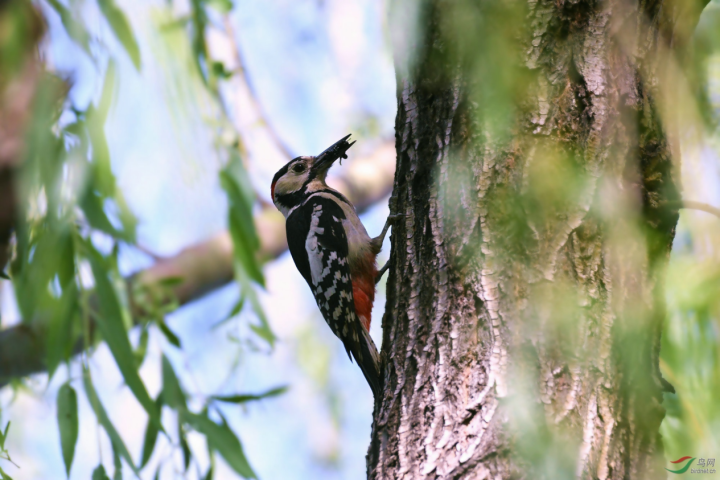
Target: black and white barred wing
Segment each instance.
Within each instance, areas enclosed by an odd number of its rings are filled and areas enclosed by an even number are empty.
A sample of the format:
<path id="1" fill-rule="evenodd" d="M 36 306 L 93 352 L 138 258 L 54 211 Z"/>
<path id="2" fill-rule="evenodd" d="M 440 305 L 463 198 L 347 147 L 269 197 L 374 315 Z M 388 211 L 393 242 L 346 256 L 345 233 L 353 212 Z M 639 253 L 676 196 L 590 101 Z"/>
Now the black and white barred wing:
<path id="1" fill-rule="evenodd" d="M 287 232 L 292 256 L 311 289 L 323 316 L 334 333 L 344 341 L 353 335 L 352 325 L 359 322 L 355 313 L 350 272 L 347 259 L 348 253 L 348 243 L 342 223 L 344 216 L 342 210 L 334 201 L 321 197 L 313 197 L 289 216 L 287 223 Z"/>
<path id="2" fill-rule="evenodd" d="M 342 222 L 345 217 L 341 207 L 332 200 L 321 196 L 311 198 L 304 204 L 288 216 L 286 225 L 288 241 L 291 253 L 297 267 L 309 285 L 322 314 L 334 334 L 342 340 L 349 355 L 355 358 L 375 393 L 378 387 L 379 379 L 378 353 L 374 343 L 356 315 L 348 257 L 348 241 Z"/>

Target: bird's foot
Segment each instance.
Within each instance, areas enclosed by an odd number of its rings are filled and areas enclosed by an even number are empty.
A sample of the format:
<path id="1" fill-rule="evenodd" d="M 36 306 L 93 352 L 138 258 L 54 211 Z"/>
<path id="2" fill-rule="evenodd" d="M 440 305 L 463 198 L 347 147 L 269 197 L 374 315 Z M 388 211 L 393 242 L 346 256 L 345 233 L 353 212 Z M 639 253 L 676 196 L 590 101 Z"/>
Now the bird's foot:
<path id="1" fill-rule="evenodd" d="M 380 235 L 379 235 L 372 240 L 373 245 L 377 248 L 379 252 L 383 242 L 389 228 L 398 218 L 404 217 L 404 214 L 395 214 L 393 215 L 389 215 L 387 219 L 384 227 Z M 379 283 L 384 273 L 388 270 L 392 257 L 386 262 L 386 263 L 378 272 L 375 278 L 375 284 Z"/>

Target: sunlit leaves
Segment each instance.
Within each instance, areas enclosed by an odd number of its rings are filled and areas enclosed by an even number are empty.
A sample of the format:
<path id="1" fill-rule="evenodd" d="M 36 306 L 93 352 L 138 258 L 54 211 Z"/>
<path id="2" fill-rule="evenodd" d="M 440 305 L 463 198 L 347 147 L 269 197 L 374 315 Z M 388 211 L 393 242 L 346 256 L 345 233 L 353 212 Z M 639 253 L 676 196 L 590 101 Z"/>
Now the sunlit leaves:
<path id="1" fill-rule="evenodd" d="M 192 453 L 188 444 L 185 431 L 182 420 L 182 415 L 178 415 L 177 435 L 179 440 L 183 458 L 184 471 L 187 471 L 191 461 L 192 457 Z"/>
<path id="2" fill-rule="evenodd" d="M 206 414 L 194 414 L 186 411 L 183 415 L 183 420 L 189 424 L 195 430 L 205 435 L 211 448 L 219 453 L 233 470 L 244 478 L 257 478 L 246 458 L 241 444 L 237 436 L 224 421 L 220 425 L 208 418 Z"/>
<path id="3" fill-rule="evenodd" d="M 115 290 L 107 275 L 108 267 L 106 262 L 100 254 L 90 243 L 86 241 L 85 249 L 90 261 L 96 284 L 96 291 L 99 301 L 99 313 L 96 318 L 96 322 L 101 333 L 115 359 L 125 381 L 130 389 L 153 421 L 160 425 L 159 413 L 149 395 L 138 373 L 134 355 L 125 327 L 122 308 Z"/>
<path id="4" fill-rule="evenodd" d="M 99 466 L 95 468 L 92 474 L 91 480 L 110 480 L 106 473 L 106 472 L 103 465 L 99 465 Z"/>
<path id="5" fill-rule="evenodd" d="M 167 357 L 163 356 L 162 361 L 162 369 L 163 389 L 161 394 L 163 403 L 168 406 L 177 410 L 182 410 L 187 408 L 185 395 L 180 385 L 180 383 Z"/>
<path id="6" fill-rule="evenodd" d="M 76 17 L 74 12 L 73 12 L 59 1 L 57 0 L 47 0 L 48 4 L 57 12 L 65 29 L 68 34 L 85 52 L 88 56 L 92 58 L 92 53 L 90 49 L 90 36 L 81 20 Z"/>
<path id="7" fill-rule="evenodd" d="M 111 441 L 113 449 L 119 455 L 128 463 L 136 474 L 139 472 L 132 459 L 122 439 L 108 416 L 106 411 L 101 403 L 91 379 L 89 371 L 85 370 L 83 377 L 83 382 L 88 400 L 99 422 L 103 427 Z M 102 474 L 106 476 L 102 467 Z"/>
<path id="8" fill-rule="evenodd" d="M 115 0 L 94 0 L 111 30 L 102 25 L 100 33 L 114 35 L 125 52 L 109 49 L 95 30 L 87 27 L 83 2 L 48 0 L 42 11 L 52 19 L 50 28 L 62 28 L 104 74 L 98 100 L 84 108 L 65 98 L 72 82 L 50 76 L 44 77 L 37 90 L 18 180 L 22 222 L 18 222 L 11 274 L 23 320 L 47 331 L 45 362 L 51 377 L 80 350 L 93 351 L 99 341 L 105 341 L 125 383 L 147 413 L 148 422 L 139 466 L 146 466 L 157 448 L 159 434 L 175 436 L 165 431 L 161 422 L 162 408 L 178 411 L 177 438 L 172 438 L 173 445 L 182 450 L 185 469 L 195 460 L 186 437 L 192 428 L 212 440 L 213 448 L 227 458 L 237 472 L 249 477 L 254 476 L 244 456 L 239 440 L 226 423 L 195 404 L 193 395 L 185 393 L 167 358 L 163 359 L 163 390 L 153 401 L 138 370 L 146 357 L 152 357 L 152 332 L 159 332 L 173 347 L 182 348 L 181 340 L 165 320 L 166 314 L 180 306 L 174 292 L 183 279 L 168 279 L 143 292 L 128 292 L 116 264 L 125 245 L 135 243 L 137 222 L 116 183 L 106 129 L 120 80 L 115 55 L 128 55 L 137 70 L 142 65 L 140 46 L 127 18 Z M 231 220 L 236 248 L 235 264 L 247 298 L 261 320 L 250 328 L 270 343 L 274 340 L 253 289 L 264 280 L 255 256 L 259 246 L 252 219 L 254 191 L 237 157 L 224 172 L 223 184 L 231 199 Z M 193 43 L 203 79 L 214 81 L 232 75 L 221 62 L 208 60 L 205 33 L 208 7 L 223 15 L 233 7 L 230 0 L 193 1 L 188 30 L 193 32 Z M 70 380 L 60 387 L 56 401 L 60 445 L 67 475 L 79 458 L 75 454 L 79 426 L 77 395 Z M 121 459 L 137 473 L 138 468 L 103 405 L 91 379 L 86 356 L 83 360 L 83 385 L 92 410 L 112 443 L 115 479 L 122 477 Z M 29 26 L 17 21 L 1 24 L 0 65 L 4 74 L 8 56 L 6 40 L 34 32 L 18 30 Z M 139 341 L 131 346 L 129 330 L 139 324 Z M 93 479 L 108 479 L 108 474 L 100 464 L 93 473 Z M 235 401 L 242 402 L 276 394 L 271 391 Z M 26 50 L 37 51 L 37 45 L 24 39 Z M 67 371 L 71 376 L 75 365 L 69 363 Z M 205 395 L 206 406 L 215 404 Z M 10 478 L 0 470 L 3 479 Z"/>
<path id="9" fill-rule="evenodd" d="M 159 430 L 154 422 L 149 420 L 146 427 L 144 437 L 141 462 L 140 463 L 140 468 L 144 468 L 151 457 L 157 441 Z M 163 403 L 163 397 L 161 393 L 155 401 L 157 410 L 160 411 Z"/>
<path id="10" fill-rule="evenodd" d="M 113 480 L 122 480 L 122 463 L 119 455 L 117 451 L 113 448 L 113 459 L 114 469 Z"/>
<path id="11" fill-rule="evenodd" d="M 246 173 L 239 159 L 234 156 L 228 166 L 220 174 L 220 182 L 230 201 L 228 219 L 230 232 L 233 239 L 235 258 L 253 281 L 263 285 L 264 281 L 256 256 L 256 252 L 259 248 L 259 240 L 255 231 L 252 213 L 252 200 L 247 193 L 252 193 L 252 189 L 242 188 L 241 182 L 247 184 Z"/>
<path id="12" fill-rule="evenodd" d="M 230 0 L 204 0 L 204 3 L 216 9 L 222 13 L 228 13 L 232 10 L 233 6 L 233 2 Z"/>
<path id="13" fill-rule="evenodd" d="M 267 398 L 278 396 L 286 392 L 288 388 L 286 385 L 282 387 L 278 387 L 259 394 L 240 394 L 234 395 L 212 396 L 212 399 L 222 402 L 238 404 L 261 400 Z"/>
<path id="14" fill-rule="evenodd" d="M 192 453 L 184 440 L 184 424 L 189 426 L 206 437 L 210 449 L 219 453 L 236 472 L 245 478 L 256 478 L 256 477 L 245 456 L 240 440 L 224 420 L 219 424 L 210 419 L 206 410 L 197 415 L 188 409 L 186 396 L 169 360 L 163 356 L 162 363 L 162 372 L 163 384 L 162 399 L 165 404 L 177 410 L 179 417 L 178 433 L 186 469 Z"/>
<path id="15" fill-rule="evenodd" d="M 12 460 L 9 453 L 6 449 L 5 445 L 8 435 L 9 428 L 10 426 L 10 422 L 8 422 L 4 429 L 0 428 L 0 460 L 4 460 L 12 462 Z M 0 480 L 13 480 L 3 469 L 0 465 Z"/>
<path id="16" fill-rule="evenodd" d="M 252 284 L 252 281 L 264 286 L 264 280 L 257 256 L 257 252 L 259 248 L 259 240 L 256 233 L 252 214 L 253 196 L 253 190 L 246 172 L 235 149 L 231 149 L 228 165 L 220 173 L 220 182 L 228 197 L 230 203 L 229 207 L 228 220 L 230 233 L 233 240 L 236 278 L 241 288 L 243 297 L 249 301 L 261 323 L 249 326 L 253 332 L 273 346 L 275 339 Z"/>
<path id="17" fill-rule="evenodd" d="M 157 324 L 160 330 L 168 341 L 170 343 L 174 346 L 178 348 L 182 348 L 181 341 L 177 336 L 167 325 L 163 320 L 158 320 Z"/>
<path id="18" fill-rule="evenodd" d="M 141 63 L 141 59 L 140 50 L 135 36 L 124 12 L 116 5 L 114 0 L 98 0 L 98 4 L 103 14 L 110 25 L 114 33 L 130 57 L 136 69 L 140 71 Z"/>
<path id="19" fill-rule="evenodd" d="M 60 435 L 62 453 L 67 475 L 69 476 L 70 471 L 73 461 L 79 431 L 77 393 L 69 383 L 65 383 L 59 390 L 57 396 L 57 418 Z"/>

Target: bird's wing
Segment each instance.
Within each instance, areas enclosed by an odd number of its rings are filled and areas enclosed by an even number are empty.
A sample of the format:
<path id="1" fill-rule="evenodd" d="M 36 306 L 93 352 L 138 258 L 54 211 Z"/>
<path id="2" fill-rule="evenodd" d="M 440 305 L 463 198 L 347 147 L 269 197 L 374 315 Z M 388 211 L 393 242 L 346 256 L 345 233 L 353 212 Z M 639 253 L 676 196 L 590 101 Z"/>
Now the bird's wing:
<path id="1" fill-rule="evenodd" d="M 287 219 L 286 226 L 289 248 L 296 265 L 310 287 L 323 316 L 335 335 L 342 340 L 349 355 L 354 356 L 374 391 L 377 385 L 379 373 L 377 349 L 356 314 L 353 296 L 352 282 L 348 260 L 348 241 L 342 222 L 345 217 L 341 207 L 332 200 L 319 195 L 311 198 L 293 212 Z"/>

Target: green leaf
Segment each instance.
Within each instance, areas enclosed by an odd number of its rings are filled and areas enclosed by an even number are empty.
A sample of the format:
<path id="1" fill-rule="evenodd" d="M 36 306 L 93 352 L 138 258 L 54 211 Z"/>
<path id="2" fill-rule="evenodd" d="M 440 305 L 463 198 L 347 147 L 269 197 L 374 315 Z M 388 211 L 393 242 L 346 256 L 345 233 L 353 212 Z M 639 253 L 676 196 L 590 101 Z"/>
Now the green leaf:
<path id="1" fill-rule="evenodd" d="M 99 465 L 93 472 L 92 475 L 92 480 L 109 480 L 103 465 Z"/>
<path id="2" fill-rule="evenodd" d="M 75 390 L 69 383 L 65 383 L 59 390 L 57 396 L 57 418 L 61 441 L 61 448 L 67 476 L 69 477 L 70 470 L 72 465 L 79 432 L 77 395 Z"/>
<path id="3" fill-rule="evenodd" d="M 237 161 L 230 162 L 228 166 L 220 172 L 220 182 L 227 195 L 229 202 L 228 224 L 234 246 L 234 257 L 250 278 L 259 284 L 264 286 L 264 280 L 255 254 L 259 248 L 259 240 L 256 233 L 252 211 L 252 201 L 245 190 L 250 187 L 241 187 L 241 183 L 245 183 L 242 179 L 246 174 L 238 157 Z"/>
<path id="4" fill-rule="evenodd" d="M 274 334 L 267 324 L 267 322 L 263 322 L 259 325 L 250 325 L 250 329 L 257 335 L 264 340 L 273 348 L 276 338 Z"/>
<path id="5" fill-rule="evenodd" d="M 63 293 L 58 305 L 54 308 L 49 320 L 47 339 L 47 358 L 48 374 L 51 379 L 57 367 L 64 359 L 68 358 L 71 349 L 75 339 L 72 335 L 73 329 L 73 319 L 75 319 L 79 311 L 78 298 L 78 289 L 74 282 L 68 284 Z"/>
<path id="6" fill-rule="evenodd" d="M 177 286 L 182 284 L 186 280 L 180 276 L 172 276 L 170 277 L 166 277 L 159 280 L 156 282 L 160 285 L 168 288 Z"/>
<path id="7" fill-rule="evenodd" d="M 140 336 L 137 347 L 133 352 L 135 357 L 136 363 L 136 367 L 140 368 L 146 356 L 148 343 L 149 339 L 149 332 L 146 323 L 141 330 Z"/>
<path id="8" fill-rule="evenodd" d="M 104 127 L 116 93 L 117 77 L 117 66 L 115 61 L 111 59 L 108 62 L 103 83 L 101 95 L 98 103 L 96 107 L 93 111 L 94 119 L 100 126 Z"/>
<path id="9" fill-rule="evenodd" d="M 7 475 L 1 467 L 0 470 L 0 479 L 3 480 L 14 480 L 8 474 Z"/>
<path id="10" fill-rule="evenodd" d="M 219 453 L 233 470 L 244 478 L 257 478 L 246 458 L 240 441 L 233 431 L 229 427 L 226 423 L 219 425 L 208 418 L 206 414 L 199 415 L 186 411 L 181 413 L 183 420 L 198 432 L 205 435 L 211 448 Z"/>
<path id="11" fill-rule="evenodd" d="M 21 232 L 18 228 L 17 237 L 17 256 L 16 261 L 23 264 L 21 271 L 14 275 L 17 299 L 23 318 L 29 320 L 34 318 L 36 309 L 52 310 L 55 305 L 55 298 L 51 293 L 51 285 L 67 267 L 67 263 L 62 260 L 60 252 L 67 253 L 67 244 L 70 234 L 68 229 L 54 223 L 44 221 L 34 226 L 31 231 Z"/>
<path id="12" fill-rule="evenodd" d="M 4 450 L 5 446 L 5 442 L 6 442 L 9 429 L 11 422 L 8 421 L 4 430 L 5 431 L 0 431 L 0 450 Z"/>
<path id="13" fill-rule="evenodd" d="M 135 241 L 138 221 L 137 219 L 128 206 L 120 189 L 116 189 L 112 202 L 117 208 L 117 216 L 122 226 L 122 230 L 125 237 L 128 238 L 131 243 Z"/>
<path id="14" fill-rule="evenodd" d="M 225 14 L 230 12 L 233 8 L 233 2 L 230 0 L 206 0 L 205 3 L 210 6 L 217 10 L 221 13 Z"/>
<path id="15" fill-rule="evenodd" d="M 286 385 L 281 387 L 278 387 L 259 394 L 241 394 L 225 396 L 212 396 L 211 398 L 218 401 L 237 404 L 260 400 L 266 398 L 278 396 L 284 393 L 289 389 Z"/>
<path id="16" fill-rule="evenodd" d="M 214 324 L 211 328 L 211 331 L 219 327 L 227 322 L 240 313 L 244 305 L 245 298 L 242 294 L 238 300 L 226 317 Z"/>
<path id="17" fill-rule="evenodd" d="M 122 480 L 122 463 L 119 455 L 117 451 L 113 448 L 113 455 L 114 471 L 113 480 Z"/>
<path id="18" fill-rule="evenodd" d="M 159 431 L 156 425 L 152 421 L 148 421 L 144 437 L 142 456 L 140 467 L 141 468 L 145 467 L 152 455 L 156 444 Z M 161 411 L 163 403 L 162 392 L 155 401 L 156 407 L 159 412 Z"/>
<path id="19" fill-rule="evenodd" d="M 88 241 L 85 245 L 91 265 L 98 295 L 100 312 L 96 319 L 96 323 L 116 362 L 127 385 L 148 414 L 151 420 L 162 430 L 160 416 L 137 371 L 135 358 L 123 320 L 123 314 L 117 294 L 112 284 L 108 278 L 108 269 L 106 263 L 100 254 Z"/>
<path id="20" fill-rule="evenodd" d="M 163 389 L 161 395 L 163 399 L 163 403 L 168 406 L 177 410 L 183 410 L 187 409 L 185 395 L 169 360 L 163 354 L 162 361 L 162 367 Z"/>
<path id="21" fill-rule="evenodd" d="M 139 71 L 141 67 L 141 58 L 139 46 L 131 27 L 123 11 L 117 6 L 113 0 L 98 0 L 99 7 L 109 24 L 115 35 L 123 46 L 130 57 L 136 69 Z"/>
<path id="22" fill-rule="evenodd" d="M 178 427 L 177 425 L 178 432 L 178 436 L 183 456 L 184 471 L 187 472 L 192 456 L 186 437 L 183 427 L 181 416 L 182 415 L 178 415 Z"/>
<path id="23" fill-rule="evenodd" d="M 212 465 L 211 465 L 208 470 L 206 474 L 203 478 L 203 480 L 212 480 L 213 476 L 213 471 L 214 469 Z"/>
<path id="24" fill-rule="evenodd" d="M 140 472 L 135 465 L 122 439 L 109 418 L 106 411 L 101 403 L 96 391 L 92 383 L 89 371 L 84 368 L 83 382 L 88 400 L 100 424 L 102 425 L 111 441 L 113 448 L 130 466 L 137 476 Z M 103 476 L 98 478 L 108 479 L 104 469 L 102 465 L 98 467 L 101 471 Z M 93 480 L 95 479 L 95 475 L 98 470 L 97 468 L 93 474 Z"/>
<path id="25" fill-rule="evenodd" d="M 57 247 L 57 254 L 59 257 L 58 275 L 61 287 L 65 288 L 74 280 L 75 274 L 75 261 L 73 235 L 69 232 L 60 236 Z"/>
<path id="26" fill-rule="evenodd" d="M 80 207 L 81 207 L 90 226 L 95 229 L 108 234 L 115 238 L 127 241 L 132 242 L 134 238 L 134 233 L 128 234 L 124 231 L 120 231 L 114 227 L 108 218 L 103 207 L 103 198 L 93 191 L 89 189 L 79 202 Z"/>
<path id="27" fill-rule="evenodd" d="M 89 57 L 93 58 L 89 45 L 90 37 L 82 22 L 76 20 L 72 12 L 66 7 L 56 0 L 47 0 L 50 6 L 57 12 L 66 31 L 69 37 L 78 44 Z"/>
<path id="28" fill-rule="evenodd" d="M 176 347 L 181 349 L 182 348 L 180 340 L 170 328 L 168 327 L 164 321 L 158 321 L 157 324 L 161 331 L 169 342 Z"/>
<path id="29" fill-rule="evenodd" d="M 260 321 L 260 325 L 250 325 L 251 330 L 264 340 L 268 342 L 270 348 L 274 348 L 276 338 L 270 327 L 269 323 L 256 292 L 245 274 L 240 267 L 236 264 L 235 269 L 235 276 L 238 283 L 240 284 L 241 290 L 249 300 L 253 310 Z"/>
<path id="30" fill-rule="evenodd" d="M 212 70 L 214 75 L 222 79 L 227 79 L 233 76 L 233 72 L 226 70 L 224 63 L 217 61 L 212 61 Z"/>
<path id="31" fill-rule="evenodd" d="M 89 105 L 86 111 L 86 128 L 92 147 L 93 163 L 92 161 L 93 187 L 104 197 L 115 196 L 115 180 L 110 163 L 110 154 L 104 130 L 106 121 L 116 90 L 116 69 L 114 61 L 110 61 L 106 70 L 100 99 L 97 105 Z"/>
<path id="32" fill-rule="evenodd" d="M 207 16 L 204 8 L 202 4 L 199 0 L 194 0 L 191 2 L 192 10 L 191 8 L 190 20 L 192 40 L 191 44 L 194 62 L 204 84 L 209 88 L 207 72 L 204 66 L 207 59 L 207 47 L 205 39 L 205 30 L 207 23 Z"/>

